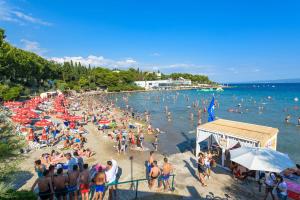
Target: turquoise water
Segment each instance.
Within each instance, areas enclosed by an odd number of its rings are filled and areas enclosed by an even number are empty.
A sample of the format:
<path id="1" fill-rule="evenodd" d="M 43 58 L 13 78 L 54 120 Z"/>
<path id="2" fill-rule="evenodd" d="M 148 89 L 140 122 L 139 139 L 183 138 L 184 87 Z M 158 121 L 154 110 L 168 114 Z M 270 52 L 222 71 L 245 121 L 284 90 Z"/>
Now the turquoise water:
<path id="1" fill-rule="evenodd" d="M 300 116 L 300 104 L 297 100 L 300 96 L 300 84 L 241 84 L 231 88 L 225 89 L 225 92 L 204 92 L 197 90 L 171 91 L 160 91 L 144 92 L 125 94 L 119 94 L 113 95 L 112 99 L 118 98 L 116 104 L 120 107 L 125 109 L 127 104 L 137 113 L 143 113 L 147 110 L 151 115 L 151 122 L 154 127 L 158 127 L 161 131 L 165 132 L 160 135 L 160 144 L 159 148 L 162 153 L 170 154 L 178 152 L 190 145 L 190 140 L 195 138 L 195 132 L 198 121 L 198 108 L 204 109 L 208 107 L 213 93 L 219 106 L 216 106 L 215 113 L 217 117 L 227 119 L 240 121 L 275 127 L 279 129 L 277 150 L 283 152 L 288 153 L 293 160 L 298 163 L 300 162 L 300 126 L 297 126 L 298 120 Z M 168 111 L 171 112 L 172 120 L 168 120 L 165 110 L 167 105 Z M 207 114 L 201 113 L 202 123 L 207 122 Z M 289 114 L 291 115 L 290 124 L 285 123 L 285 118 Z M 191 121 L 191 112 L 195 116 Z M 128 98 L 128 102 L 124 100 L 124 96 Z M 194 108 L 193 104 L 200 105 Z M 230 113 L 228 109 L 235 111 Z"/>

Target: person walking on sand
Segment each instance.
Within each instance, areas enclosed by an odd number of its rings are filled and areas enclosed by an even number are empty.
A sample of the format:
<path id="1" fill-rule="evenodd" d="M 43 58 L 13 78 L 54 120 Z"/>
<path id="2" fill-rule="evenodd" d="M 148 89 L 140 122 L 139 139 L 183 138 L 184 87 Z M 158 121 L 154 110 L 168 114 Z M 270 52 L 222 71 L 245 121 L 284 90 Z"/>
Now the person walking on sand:
<path id="1" fill-rule="evenodd" d="M 158 151 L 158 135 L 155 136 L 155 140 L 153 144 L 153 145 L 155 149 L 155 151 Z"/>
<path id="2" fill-rule="evenodd" d="M 162 174 L 161 179 L 159 185 L 159 189 L 163 183 L 164 185 L 164 190 L 166 191 L 168 189 L 171 191 L 172 190 L 170 186 L 169 180 L 171 172 L 173 171 L 173 167 L 172 166 L 168 161 L 168 160 L 165 156 L 164 161 L 164 163 L 162 169 Z"/>
<path id="3" fill-rule="evenodd" d="M 275 200 L 274 194 L 272 192 L 276 184 L 276 176 L 273 172 L 269 173 L 266 172 L 265 177 L 265 182 L 264 180 L 265 186 L 265 195 L 264 200 L 268 200 L 267 199 L 270 192 L 271 196 L 272 200 Z"/>
<path id="4" fill-rule="evenodd" d="M 154 159 L 151 170 L 149 174 L 150 179 L 149 184 L 149 189 L 151 190 L 153 187 L 155 181 L 158 180 L 159 176 L 161 175 L 161 171 L 159 167 L 157 165 L 157 161 L 155 160 Z"/>
<path id="5" fill-rule="evenodd" d="M 84 164 L 83 167 L 83 171 L 80 173 L 79 178 L 80 188 L 82 200 L 89 200 L 89 185 L 90 173 L 88 168 L 88 164 Z"/>
<path id="6" fill-rule="evenodd" d="M 203 153 L 200 152 L 198 155 L 199 159 L 198 157 L 198 166 L 199 180 L 203 187 L 208 186 L 205 183 L 204 179 L 206 175 L 206 171 L 205 166 L 204 156 Z"/>
<path id="7" fill-rule="evenodd" d="M 142 149 L 143 151 L 144 149 L 143 145 L 144 137 L 143 133 L 141 130 L 139 133 L 139 140 L 140 146 Z"/>

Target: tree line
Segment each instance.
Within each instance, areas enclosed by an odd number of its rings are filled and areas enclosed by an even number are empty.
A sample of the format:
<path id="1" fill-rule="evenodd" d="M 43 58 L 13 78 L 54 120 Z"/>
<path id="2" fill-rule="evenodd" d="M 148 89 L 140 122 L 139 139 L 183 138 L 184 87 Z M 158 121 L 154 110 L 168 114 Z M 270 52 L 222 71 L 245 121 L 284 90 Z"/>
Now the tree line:
<path id="1" fill-rule="evenodd" d="M 80 63 L 69 61 L 71 62 L 58 63 L 46 59 L 34 53 L 17 48 L 8 43 L 5 39 L 5 30 L 0 28 L 0 99 L 5 100 L 9 100 L 18 98 L 21 96 L 27 96 L 36 92 L 37 93 L 53 89 L 59 89 L 63 91 L 71 89 L 76 91 L 87 90 L 94 90 L 98 88 L 106 89 L 109 91 L 124 91 L 139 90 L 144 89 L 135 85 L 133 81 L 152 80 L 156 80 L 160 78 L 153 72 L 145 72 L 138 69 L 130 68 L 127 70 L 113 70 L 102 67 L 97 67 L 85 66 Z M 171 78 L 176 79 L 180 77 L 191 79 L 193 83 L 212 83 L 207 76 L 177 73 L 174 73 L 169 75 L 163 74 L 161 75 L 161 79 Z"/>

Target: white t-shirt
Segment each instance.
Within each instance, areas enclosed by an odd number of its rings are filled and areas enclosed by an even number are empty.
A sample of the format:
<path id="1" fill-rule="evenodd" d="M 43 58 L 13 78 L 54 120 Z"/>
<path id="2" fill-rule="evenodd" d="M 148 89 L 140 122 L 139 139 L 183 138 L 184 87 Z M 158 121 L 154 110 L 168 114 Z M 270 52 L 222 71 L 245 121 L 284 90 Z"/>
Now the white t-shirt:
<path id="1" fill-rule="evenodd" d="M 73 156 L 67 163 L 68 167 L 68 171 L 72 171 L 73 170 L 73 166 L 76 165 L 78 165 L 77 161 Z"/>
<path id="2" fill-rule="evenodd" d="M 111 162 L 112 162 L 112 166 L 111 169 L 110 169 L 106 171 L 105 171 L 107 182 L 110 183 L 114 182 L 116 180 L 116 176 L 118 172 L 118 166 L 116 161 L 112 159 Z"/>
<path id="3" fill-rule="evenodd" d="M 287 195 L 287 191 L 288 187 L 287 189 L 287 183 L 284 181 L 278 184 L 278 188 L 279 188 L 281 192 L 280 191 L 281 194 L 286 196 Z"/>
<path id="4" fill-rule="evenodd" d="M 270 173 L 267 173 L 266 176 L 266 180 L 265 181 L 266 185 L 273 187 L 275 186 L 275 182 L 276 178 L 274 174 Z"/>

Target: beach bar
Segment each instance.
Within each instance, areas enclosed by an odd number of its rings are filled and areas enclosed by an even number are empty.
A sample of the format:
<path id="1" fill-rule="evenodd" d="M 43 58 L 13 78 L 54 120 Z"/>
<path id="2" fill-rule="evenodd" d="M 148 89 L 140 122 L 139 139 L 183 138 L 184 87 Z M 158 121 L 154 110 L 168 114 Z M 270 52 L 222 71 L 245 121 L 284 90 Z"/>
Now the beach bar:
<path id="1" fill-rule="evenodd" d="M 220 149 L 220 162 L 217 163 L 222 166 L 227 168 L 229 164 L 230 160 L 229 150 L 231 150 L 242 146 L 255 147 L 266 147 L 271 149 L 276 150 L 278 129 L 270 127 L 228 120 L 222 119 L 217 119 L 217 120 L 210 122 L 204 124 L 197 127 L 196 146 L 196 155 L 203 150 L 216 149 Z"/>

